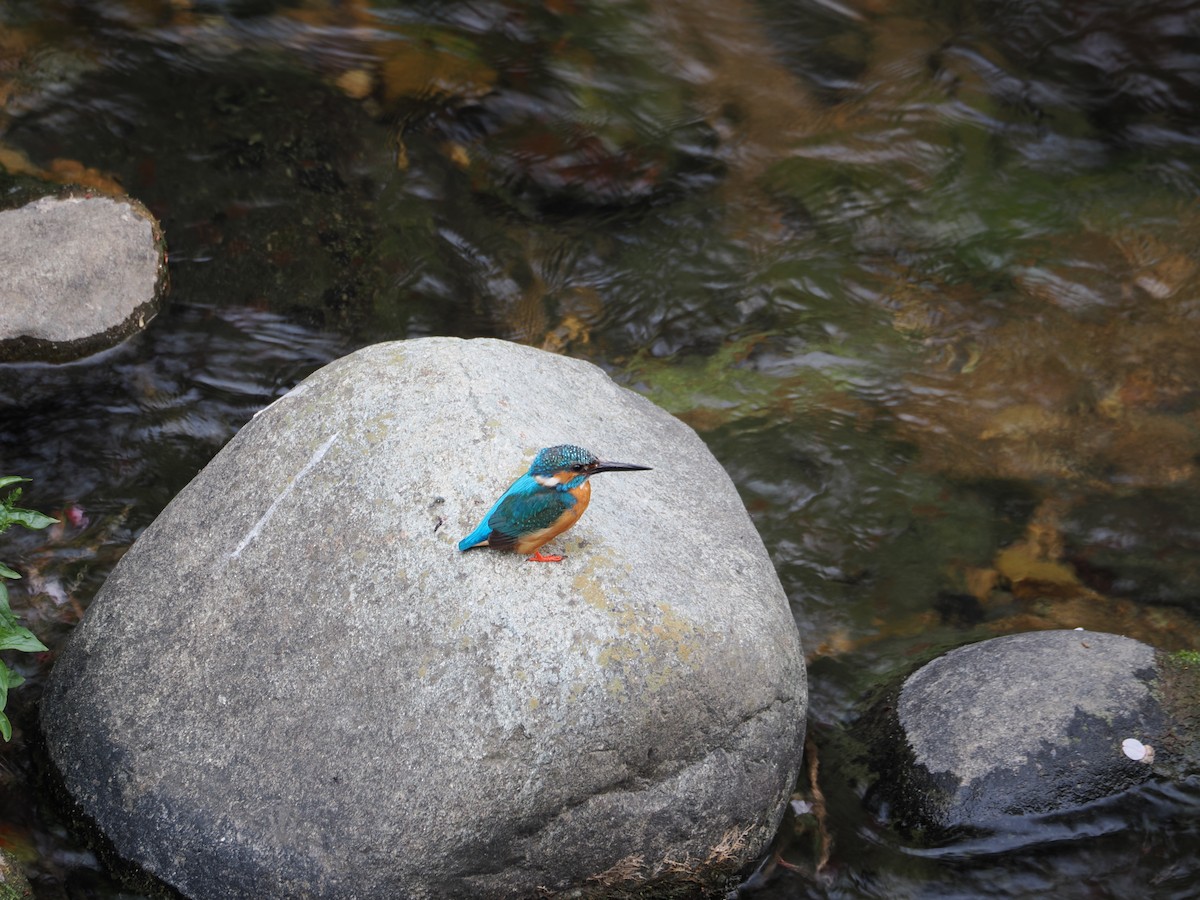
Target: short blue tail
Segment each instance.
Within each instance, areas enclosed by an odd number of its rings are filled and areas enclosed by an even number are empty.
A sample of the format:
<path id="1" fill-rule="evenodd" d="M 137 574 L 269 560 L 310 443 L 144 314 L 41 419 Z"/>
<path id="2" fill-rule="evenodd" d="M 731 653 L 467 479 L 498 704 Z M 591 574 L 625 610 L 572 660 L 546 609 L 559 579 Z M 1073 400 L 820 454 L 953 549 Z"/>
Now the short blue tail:
<path id="1" fill-rule="evenodd" d="M 460 551 L 465 551 L 480 546 L 484 546 L 490 535 L 490 530 L 486 521 L 478 526 L 472 533 L 460 541 L 457 546 Z"/>

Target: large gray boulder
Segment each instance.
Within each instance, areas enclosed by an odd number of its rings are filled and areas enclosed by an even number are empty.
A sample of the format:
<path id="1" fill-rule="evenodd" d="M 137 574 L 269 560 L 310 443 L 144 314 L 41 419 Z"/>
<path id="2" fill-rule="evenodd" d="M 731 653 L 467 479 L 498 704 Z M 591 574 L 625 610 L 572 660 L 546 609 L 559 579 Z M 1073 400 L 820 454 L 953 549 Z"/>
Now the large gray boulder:
<path id="1" fill-rule="evenodd" d="M 38 360 L 63 361 L 78 358 L 113 346 L 144 327 L 157 312 L 166 283 L 166 252 L 158 225 L 146 208 L 132 199 L 78 196 L 47 196 L 13 210 L 0 211 L 0 361 Z"/>
<path id="2" fill-rule="evenodd" d="M 716 887 L 762 850 L 775 830 L 797 773 L 807 693 L 797 631 L 769 558 L 728 477 L 692 430 L 591 365 L 504 342 L 437 338 L 370 346 L 319 371 L 252 420 L 144 533 L 115 569 L 54 668 L 41 709 L 50 754 L 71 794 L 125 856 L 193 897 L 522 897 L 583 887 L 585 894 L 684 883 Z M 461 553 L 454 547 L 542 445 L 576 442 L 603 456 L 654 466 L 654 472 L 597 475 L 588 513 L 554 545 L 568 558 L 550 565 L 487 549 Z"/>
<path id="3" fill-rule="evenodd" d="M 1135 639 L 1079 629 L 1025 633 L 992 639 L 953 650 L 917 670 L 904 681 L 897 694 L 882 701 L 869 724 L 878 779 L 872 793 L 874 802 L 883 801 L 899 823 L 938 832 L 961 829 L 1020 830 L 1019 819 L 1032 815 L 1066 813 L 1155 777 L 1173 778 L 1197 771 L 1197 673 L 1187 657 L 1162 654 Z"/>

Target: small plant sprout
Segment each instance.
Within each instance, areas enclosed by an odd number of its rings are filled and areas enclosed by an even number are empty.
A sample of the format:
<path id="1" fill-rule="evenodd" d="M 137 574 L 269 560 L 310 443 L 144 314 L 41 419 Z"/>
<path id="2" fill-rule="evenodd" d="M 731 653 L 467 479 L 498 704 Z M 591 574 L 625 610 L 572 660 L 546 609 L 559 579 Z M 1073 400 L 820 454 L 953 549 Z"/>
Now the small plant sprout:
<path id="1" fill-rule="evenodd" d="M 43 652 L 48 649 L 26 628 L 19 624 L 10 607 L 6 579 L 20 579 L 19 573 L 0 562 L 0 650 L 12 650 L 26 652 Z M 0 503 L 0 534 L 16 523 L 28 529 L 42 529 L 58 521 L 37 511 L 16 507 L 22 491 L 18 487 L 11 490 Z M 0 733 L 6 742 L 11 739 L 12 730 L 10 721 L 3 711 L 6 707 L 9 689 L 20 685 L 24 679 L 0 660 Z M 0 491 L 6 490 L 16 484 L 30 480 L 17 476 L 2 476 L 0 480 Z"/>

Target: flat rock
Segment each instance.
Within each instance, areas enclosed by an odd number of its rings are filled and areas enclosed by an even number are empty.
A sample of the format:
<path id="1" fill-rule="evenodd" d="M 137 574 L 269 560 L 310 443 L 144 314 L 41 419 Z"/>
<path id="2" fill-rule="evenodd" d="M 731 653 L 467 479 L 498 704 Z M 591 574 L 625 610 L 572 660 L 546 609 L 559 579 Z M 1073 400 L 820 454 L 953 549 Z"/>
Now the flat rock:
<path id="1" fill-rule="evenodd" d="M 166 281 L 165 247 L 155 220 L 143 206 L 130 198 L 78 197 L 46 197 L 12 210 L 0 211 L 0 361 L 48 360 L 65 362 L 115 345 L 145 326 L 157 312 Z"/>
<path id="2" fill-rule="evenodd" d="M 889 742 L 875 748 L 881 776 L 872 793 L 883 796 L 899 822 L 935 830 L 960 828 L 1005 829 L 1019 817 L 1067 811 L 1127 789 L 1179 763 L 1182 748 L 1167 726 L 1175 713 L 1160 702 L 1165 676 L 1156 650 L 1138 641 L 1114 634 L 1066 630 L 1026 633 L 993 639 L 954 650 L 920 668 L 904 682 L 885 722 L 877 731 Z"/>
<path id="3" fill-rule="evenodd" d="M 41 710 L 48 748 L 68 790 L 120 853 L 192 897 L 524 897 L 576 890 L 589 897 L 623 890 L 717 889 L 767 846 L 798 773 L 807 695 L 797 630 L 775 571 L 731 481 L 692 430 L 591 365 L 500 341 L 432 338 L 372 346 L 325 367 L 253 419 L 167 508 L 116 567 L 53 669 Z M 578 442 L 601 456 L 651 465 L 655 471 L 596 475 L 589 510 L 554 546 L 567 555 L 562 564 L 533 564 L 514 554 L 454 547 L 542 446 Z"/>

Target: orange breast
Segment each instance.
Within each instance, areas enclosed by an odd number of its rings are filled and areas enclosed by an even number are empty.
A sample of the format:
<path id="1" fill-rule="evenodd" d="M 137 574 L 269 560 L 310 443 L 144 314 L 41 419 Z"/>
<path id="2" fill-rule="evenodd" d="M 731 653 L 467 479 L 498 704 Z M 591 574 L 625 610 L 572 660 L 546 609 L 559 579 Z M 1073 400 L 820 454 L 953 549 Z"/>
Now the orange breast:
<path id="1" fill-rule="evenodd" d="M 522 537 L 514 545 L 513 549 L 520 554 L 532 553 L 545 544 L 574 525 L 586 509 L 590 501 L 590 484 L 586 480 L 581 486 L 568 492 L 576 499 L 575 505 L 564 513 L 549 527 Z"/>

